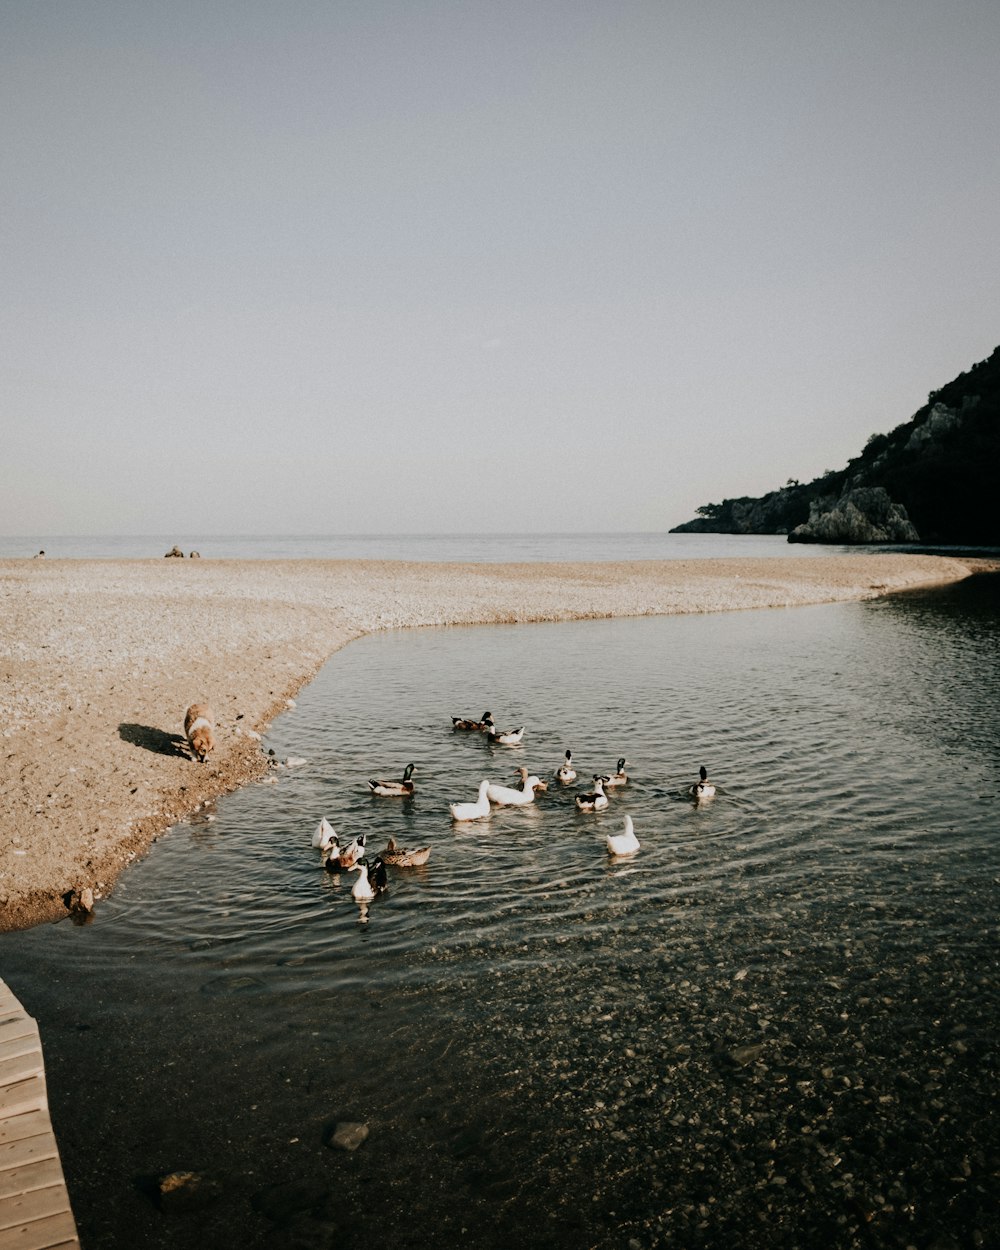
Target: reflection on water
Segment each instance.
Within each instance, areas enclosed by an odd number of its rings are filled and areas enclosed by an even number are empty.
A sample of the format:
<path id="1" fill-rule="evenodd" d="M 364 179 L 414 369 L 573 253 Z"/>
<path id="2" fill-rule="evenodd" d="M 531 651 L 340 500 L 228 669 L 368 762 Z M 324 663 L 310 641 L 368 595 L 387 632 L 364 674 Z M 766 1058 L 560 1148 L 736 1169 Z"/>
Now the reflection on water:
<path id="1" fill-rule="evenodd" d="M 997 1237 L 998 1130 L 990 1114 L 997 1074 L 998 579 L 975 581 L 868 603 L 693 617 L 404 632 L 361 640 L 336 657 L 273 728 L 267 746 L 307 761 L 181 825 L 124 879 L 87 929 L 63 924 L 3 938 L 4 975 L 42 1024 L 54 1114 L 85 1247 L 436 1245 L 617 1246 L 988 1245 Z M 323 814 L 343 837 L 433 848 L 423 869 L 390 870 L 390 890 L 363 908 L 350 897 L 354 874 L 327 874 L 309 840 Z M 531 805 L 455 826 L 446 805 L 473 797 L 482 777 L 510 784 L 521 763 L 550 779 L 570 748 L 580 777 L 573 787 L 552 786 Z M 220 1181 L 222 1195 L 193 1212 L 163 1213 L 147 1195 L 151 1178 L 183 1167 Z M 573 796 L 626 755 L 631 779 L 600 814 L 579 813 Z M 527 725 L 521 747 L 493 747 L 481 734 L 452 731 L 450 718 L 490 707 L 501 726 Z M 610 860 L 604 841 L 629 812 L 643 847 L 632 860 Z M 416 796 L 397 800 L 370 795 L 368 777 L 399 775 L 412 759 Z M 326 1145 L 336 1121 L 366 1122 L 371 1135 L 355 1154 Z M 697 805 L 687 791 L 704 762 L 719 792 Z"/>

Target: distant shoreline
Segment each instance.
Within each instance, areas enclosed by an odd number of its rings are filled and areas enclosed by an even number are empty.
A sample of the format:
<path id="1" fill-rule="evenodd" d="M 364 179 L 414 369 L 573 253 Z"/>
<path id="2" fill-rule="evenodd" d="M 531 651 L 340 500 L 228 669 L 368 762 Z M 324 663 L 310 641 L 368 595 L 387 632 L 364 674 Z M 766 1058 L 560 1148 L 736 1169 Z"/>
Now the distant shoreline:
<path id="1" fill-rule="evenodd" d="M 423 563 L 382 560 L 0 559 L 0 659 L 4 676 L 0 789 L 0 931 L 66 916 L 65 893 L 86 886 L 105 896 L 122 870 L 149 847 L 160 832 L 206 802 L 264 775 L 270 766 L 258 736 L 330 656 L 353 639 L 383 629 L 710 612 L 866 599 L 899 590 L 960 580 L 976 571 L 1000 571 L 1000 561 L 917 555 L 863 555 L 634 561 L 615 563 Z M 178 745 L 185 708 L 197 700 L 213 705 L 220 744 L 208 764 L 195 764 Z"/>
<path id="2" fill-rule="evenodd" d="M 774 534 L 676 533 L 662 530 L 633 532 L 469 533 L 306 535 L 157 535 L 0 536 L 0 559 L 33 559 L 42 548 L 47 559 L 160 559 L 176 545 L 187 559 L 194 550 L 204 559 L 332 560 L 393 560 L 429 562 L 514 563 L 524 562 L 583 563 L 629 560 L 732 558 L 838 558 L 844 555 L 882 555 L 933 554 L 960 559 L 1000 557 L 1000 549 L 857 547 L 788 544 L 786 536 Z"/>

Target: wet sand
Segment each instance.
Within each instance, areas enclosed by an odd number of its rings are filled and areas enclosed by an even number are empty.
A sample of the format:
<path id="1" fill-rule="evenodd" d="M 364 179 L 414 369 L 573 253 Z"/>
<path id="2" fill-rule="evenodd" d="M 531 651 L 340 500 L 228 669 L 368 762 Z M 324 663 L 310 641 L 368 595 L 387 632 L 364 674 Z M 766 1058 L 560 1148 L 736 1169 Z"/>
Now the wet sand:
<path id="1" fill-rule="evenodd" d="M 866 599 L 912 587 L 954 581 L 978 571 L 997 571 L 996 562 L 935 556 L 874 555 L 579 564 L 442 564 L 362 561 L 0 560 L 0 752 L 0 931 L 65 917 L 69 892 L 89 887 L 100 899 L 127 865 L 146 851 L 159 833 L 206 802 L 264 775 L 272 765 L 259 735 L 335 651 L 366 632 L 406 627 L 508 623 L 737 610 Z M 184 711 L 193 702 L 210 703 L 216 716 L 217 749 L 203 765 L 190 758 L 183 736 Z M 481 712 L 472 705 L 442 709 L 442 716 Z"/>

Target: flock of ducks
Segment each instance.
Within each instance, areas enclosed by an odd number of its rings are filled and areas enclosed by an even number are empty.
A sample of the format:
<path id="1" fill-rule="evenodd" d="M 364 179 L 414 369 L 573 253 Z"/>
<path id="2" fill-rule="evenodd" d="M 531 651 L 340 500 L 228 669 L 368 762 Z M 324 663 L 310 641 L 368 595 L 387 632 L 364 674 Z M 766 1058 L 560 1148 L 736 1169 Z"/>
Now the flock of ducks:
<path id="1" fill-rule="evenodd" d="M 358 876 L 352 887 L 352 898 L 364 904 L 388 888 L 387 865 L 404 868 L 424 866 L 432 848 L 402 849 L 391 836 L 385 849 L 369 861 L 366 852 L 366 834 L 359 835 L 343 846 L 329 821 L 324 816 L 313 834 L 312 845 L 323 852 L 325 869 L 330 873 L 357 872 Z M 498 785 L 486 779 L 481 781 L 475 801 L 449 803 L 452 821 L 463 823 L 486 818 L 494 806 L 524 806 L 533 803 L 537 792 L 547 790 L 549 783 L 522 766 L 515 770 L 520 776 L 520 787 Z M 607 791 L 628 785 L 627 758 L 619 757 L 614 773 L 593 774 L 593 790 L 575 795 L 575 806 L 582 812 L 598 812 L 610 806 Z M 487 710 L 479 720 L 452 716 L 453 729 L 484 733 L 490 742 L 501 745 L 519 745 L 526 727 L 505 731 L 497 730 L 492 713 Z M 411 797 L 415 792 L 413 777 L 416 765 L 408 763 L 401 779 L 370 779 L 368 784 L 371 794 L 386 797 Z M 633 855 L 641 849 L 631 816 L 625 814 L 622 832 L 606 835 L 607 854 L 615 858 Z M 702 765 L 697 781 L 687 791 L 697 801 L 714 797 L 716 789 Z M 555 771 L 555 781 L 567 786 L 578 778 L 570 750 L 566 750 L 564 760 Z"/>
<path id="2" fill-rule="evenodd" d="M 366 856 L 366 834 L 362 833 L 343 846 L 331 823 L 324 816 L 317 826 L 312 838 L 312 845 L 324 853 L 324 868 L 331 873 L 355 871 L 359 874 L 352 888 L 352 897 L 362 902 L 371 900 L 388 887 L 387 865 L 403 868 L 423 866 L 427 862 L 431 850 L 429 846 L 411 850 L 399 847 L 394 838 L 390 837 L 386 848 L 370 862 Z M 407 773 L 411 774 L 414 766 L 409 765 Z"/>

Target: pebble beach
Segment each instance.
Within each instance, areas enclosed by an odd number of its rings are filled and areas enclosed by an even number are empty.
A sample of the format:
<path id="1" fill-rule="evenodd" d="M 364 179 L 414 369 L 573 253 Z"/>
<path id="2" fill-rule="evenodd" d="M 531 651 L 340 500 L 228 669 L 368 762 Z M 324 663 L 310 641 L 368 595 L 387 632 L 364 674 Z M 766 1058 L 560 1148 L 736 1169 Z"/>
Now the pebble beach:
<path id="1" fill-rule="evenodd" d="M 865 554 L 830 557 L 682 560 L 587 564 L 448 564 L 355 560 L 0 560 L 0 661 L 3 675 L 0 726 L 0 930 L 18 929 L 66 916 L 70 894 L 90 889 L 97 900 L 109 893 L 122 870 L 145 853 L 160 833 L 204 803 L 263 776 L 272 765 L 261 740 L 269 725 L 336 650 L 370 632 L 403 628 L 547 621 L 743 610 L 868 599 L 909 588 L 951 582 L 998 567 L 993 561 L 909 554 Z M 188 754 L 182 730 L 186 707 L 195 701 L 212 705 L 218 745 L 207 763 L 197 763 Z"/>

